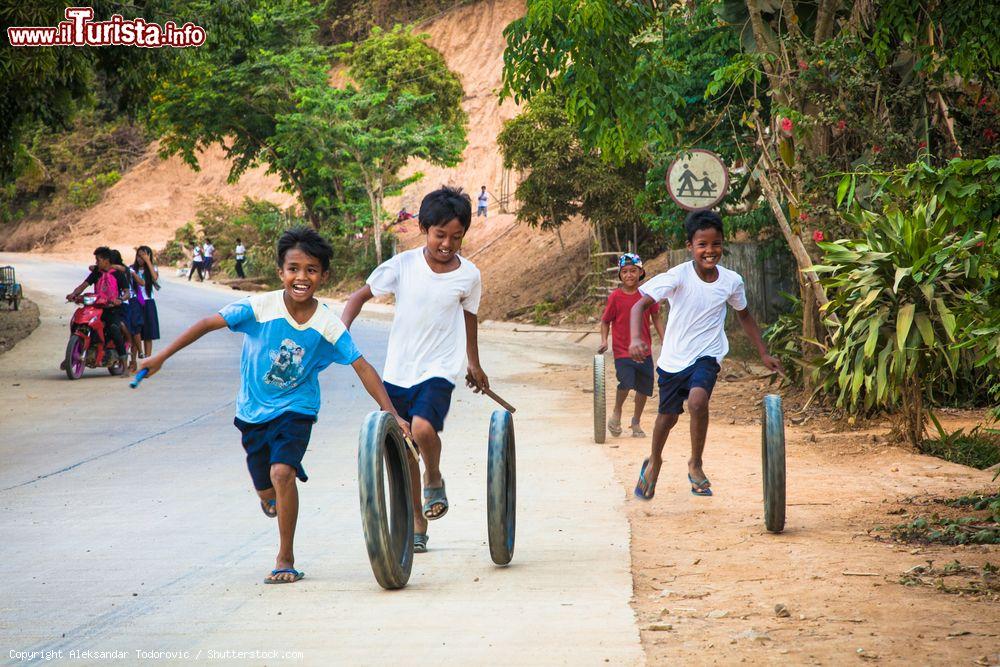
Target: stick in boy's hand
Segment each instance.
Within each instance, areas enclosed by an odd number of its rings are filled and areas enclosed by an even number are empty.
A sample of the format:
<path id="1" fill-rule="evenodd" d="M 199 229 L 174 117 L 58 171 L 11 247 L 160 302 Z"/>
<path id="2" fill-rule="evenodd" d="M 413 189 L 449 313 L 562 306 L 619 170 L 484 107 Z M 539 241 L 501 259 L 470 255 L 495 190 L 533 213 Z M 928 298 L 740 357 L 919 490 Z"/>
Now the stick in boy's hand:
<path id="1" fill-rule="evenodd" d="M 494 400 L 505 409 L 513 414 L 517 410 L 514 407 L 490 389 L 479 386 L 475 381 L 471 373 L 466 376 L 467 385 L 474 388 L 477 393 L 482 393 Z"/>
<path id="2" fill-rule="evenodd" d="M 133 380 L 130 383 L 130 387 L 134 389 L 138 387 L 141 382 L 146 378 L 149 372 L 147 368 L 142 368 L 135 376 Z"/>

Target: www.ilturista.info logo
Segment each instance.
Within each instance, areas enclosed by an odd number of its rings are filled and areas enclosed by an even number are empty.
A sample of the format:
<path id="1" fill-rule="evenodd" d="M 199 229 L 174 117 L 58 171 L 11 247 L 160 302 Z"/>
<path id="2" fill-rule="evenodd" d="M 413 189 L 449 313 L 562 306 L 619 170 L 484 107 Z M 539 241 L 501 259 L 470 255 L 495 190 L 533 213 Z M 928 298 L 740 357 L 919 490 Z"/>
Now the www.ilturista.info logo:
<path id="1" fill-rule="evenodd" d="M 94 11 L 92 7 L 66 7 L 65 12 L 66 21 L 62 21 L 55 27 L 7 27 L 7 33 L 10 44 L 15 47 L 78 46 L 133 46 L 148 48 L 201 46 L 206 40 L 206 32 L 203 28 L 190 22 L 178 27 L 175 22 L 169 21 L 162 25 L 148 22 L 141 18 L 125 19 L 116 13 L 107 21 L 93 21 Z"/>

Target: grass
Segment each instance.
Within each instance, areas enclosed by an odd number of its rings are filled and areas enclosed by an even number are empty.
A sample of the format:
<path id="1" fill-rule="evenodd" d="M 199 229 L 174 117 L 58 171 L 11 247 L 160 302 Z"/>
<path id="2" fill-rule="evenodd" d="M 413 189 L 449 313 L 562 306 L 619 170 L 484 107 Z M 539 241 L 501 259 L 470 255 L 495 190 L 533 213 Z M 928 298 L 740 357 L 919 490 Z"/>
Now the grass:
<path id="1" fill-rule="evenodd" d="M 932 412 L 931 419 L 937 429 L 939 438 L 922 440 L 919 448 L 922 453 L 934 456 L 952 462 L 980 469 L 985 469 L 1000 463 L 1000 436 L 994 430 L 984 429 L 979 425 L 967 432 L 963 428 L 950 433 L 945 432 Z"/>
<path id="2" fill-rule="evenodd" d="M 918 517 L 907 523 L 897 525 L 892 530 L 892 537 L 899 541 L 910 542 L 950 544 L 1000 544 L 1000 493 L 990 495 L 982 494 L 937 501 L 939 504 L 976 514 L 965 516 L 950 517 L 933 514 L 929 517 Z"/>

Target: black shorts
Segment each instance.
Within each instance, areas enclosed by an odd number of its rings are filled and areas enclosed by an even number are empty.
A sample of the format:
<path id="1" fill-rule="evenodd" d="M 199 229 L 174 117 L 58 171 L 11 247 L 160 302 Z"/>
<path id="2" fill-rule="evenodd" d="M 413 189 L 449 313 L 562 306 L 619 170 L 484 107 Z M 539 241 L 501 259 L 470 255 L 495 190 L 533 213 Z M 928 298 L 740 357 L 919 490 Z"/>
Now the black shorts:
<path id="1" fill-rule="evenodd" d="M 637 362 L 629 358 L 618 358 L 614 360 L 619 390 L 633 390 L 650 398 L 653 393 L 653 361 L 651 356 L 647 356 L 643 362 Z"/>
<path id="2" fill-rule="evenodd" d="M 682 414 L 684 402 L 688 397 L 691 388 L 700 387 L 706 390 L 709 396 L 711 396 L 721 366 L 713 356 L 699 357 L 691 366 L 675 373 L 668 373 L 657 367 L 660 396 L 658 413 L 663 414 Z"/>
<path id="3" fill-rule="evenodd" d="M 315 416 L 292 412 L 285 412 L 268 421 L 260 423 L 251 423 L 235 418 L 233 423 L 242 433 L 242 443 L 246 453 L 247 466 L 256 490 L 261 491 L 272 488 L 270 469 L 272 464 L 281 463 L 295 468 L 297 477 L 305 483 L 308 479 L 301 462 L 309 443 L 312 427 L 316 420 Z"/>
<path id="4" fill-rule="evenodd" d="M 434 377 L 407 388 L 400 387 L 387 382 L 384 383 L 386 391 L 398 414 L 405 420 L 412 423 L 413 417 L 418 416 L 428 421 L 437 432 L 443 432 L 444 422 L 450 408 L 451 395 L 456 385 L 442 378 Z"/>

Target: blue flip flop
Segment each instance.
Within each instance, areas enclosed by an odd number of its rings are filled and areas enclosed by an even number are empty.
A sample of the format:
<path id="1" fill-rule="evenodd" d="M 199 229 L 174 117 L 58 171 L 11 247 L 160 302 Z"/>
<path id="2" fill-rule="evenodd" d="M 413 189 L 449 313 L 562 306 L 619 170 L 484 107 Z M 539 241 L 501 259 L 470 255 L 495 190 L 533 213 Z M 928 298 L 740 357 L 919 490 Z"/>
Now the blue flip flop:
<path id="1" fill-rule="evenodd" d="M 276 502 L 275 498 L 267 501 L 261 499 L 261 508 L 264 514 L 270 518 L 275 518 L 277 515 Z"/>
<path id="2" fill-rule="evenodd" d="M 644 460 L 640 470 L 639 480 L 634 490 L 634 495 L 639 498 L 647 501 L 652 499 L 655 494 L 655 482 L 651 485 L 645 477 L 645 472 L 650 460 L 648 458 Z M 645 493 L 641 487 L 645 486 L 647 490 Z"/>
<path id="3" fill-rule="evenodd" d="M 284 568 L 282 569 L 276 569 L 271 571 L 271 577 L 280 574 L 284 574 L 288 573 L 293 574 L 294 578 L 289 580 L 283 579 L 279 580 L 267 578 L 263 579 L 265 584 L 285 584 L 297 582 L 305 576 L 304 572 L 299 571 L 293 568 Z"/>
<path id="4" fill-rule="evenodd" d="M 426 553 L 428 550 L 427 545 L 429 538 L 426 533 L 414 533 L 414 553 Z"/>
<path id="5" fill-rule="evenodd" d="M 426 487 L 423 492 L 425 500 L 422 509 L 424 517 L 431 521 L 442 518 L 448 512 L 449 504 L 446 495 L 445 487 L 443 479 L 441 487 Z M 433 515 L 429 513 L 431 508 L 436 505 L 442 505 L 443 509 L 439 514 Z"/>
<path id="6" fill-rule="evenodd" d="M 688 478 L 692 486 L 691 491 L 693 495 L 706 497 L 714 495 L 710 487 L 709 489 L 710 484 L 711 484 L 707 477 L 700 482 L 696 482 L 689 473 Z"/>

